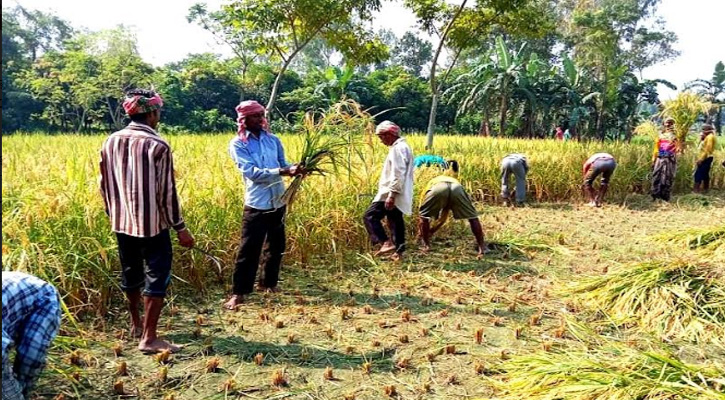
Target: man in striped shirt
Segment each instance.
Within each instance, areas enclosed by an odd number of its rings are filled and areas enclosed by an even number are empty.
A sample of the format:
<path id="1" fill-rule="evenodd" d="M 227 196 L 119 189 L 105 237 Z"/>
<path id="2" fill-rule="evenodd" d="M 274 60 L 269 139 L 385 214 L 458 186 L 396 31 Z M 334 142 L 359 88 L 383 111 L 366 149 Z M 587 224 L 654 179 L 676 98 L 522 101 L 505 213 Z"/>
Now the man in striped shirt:
<path id="1" fill-rule="evenodd" d="M 124 129 L 109 136 L 103 144 L 100 163 L 101 189 L 106 211 L 110 218 L 112 230 L 116 233 L 122 270 L 122 287 L 128 299 L 131 318 L 131 331 L 134 336 L 140 336 L 139 350 L 148 353 L 159 352 L 165 350 L 178 351 L 179 347 L 158 338 L 156 329 L 171 275 L 172 249 L 169 228 L 173 228 L 177 233 L 180 246 L 193 247 L 194 239 L 186 227 L 182 217 L 175 183 L 172 154 L 169 145 L 155 130 L 160 118 L 160 110 L 163 104 L 161 97 L 153 91 L 137 90 L 129 91 L 123 105 L 125 110 L 132 122 Z M 142 286 L 144 299 L 144 319 L 142 324 L 139 312 Z"/>

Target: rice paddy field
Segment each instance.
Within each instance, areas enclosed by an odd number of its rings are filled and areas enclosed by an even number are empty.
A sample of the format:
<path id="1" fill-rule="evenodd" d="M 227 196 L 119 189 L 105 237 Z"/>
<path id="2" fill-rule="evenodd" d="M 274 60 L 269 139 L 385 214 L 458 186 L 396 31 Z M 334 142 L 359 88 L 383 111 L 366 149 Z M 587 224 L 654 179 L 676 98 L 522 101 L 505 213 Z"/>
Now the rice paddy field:
<path id="1" fill-rule="evenodd" d="M 282 272 L 281 294 L 254 294 L 238 312 L 224 312 L 220 306 L 228 291 L 241 224 L 243 182 L 226 151 L 230 135 L 170 136 L 184 214 L 199 247 L 220 261 L 219 265 L 201 252 L 175 247 L 172 286 L 160 323 L 161 334 L 186 348 L 176 355 L 152 357 L 140 354 L 127 334 L 127 315 L 119 285 L 119 265 L 115 242 L 102 206 L 98 185 L 98 152 L 104 137 L 20 135 L 2 138 L 3 268 L 28 271 L 56 284 L 65 304 L 63 327 L 33 398 L 42 399 L 542 399 L 725 399 L 725 168 L 719 165 L 725 154 L 720 146 L 713 169 L 713 190 L 704 195 L 690 194 L 694 150 L 680 158 L 673 201 L 652 203 L 648 195 L 651 148 L 646 144 L 555 142 L 448 136 L 436 137 L 436 153 L 461 162 L 460 179 L 475 200 L 491 251 L 477 260 L 472 235 L 464 222 L 448 223 L 434 238 L 432 252 L 422 255 L 415 241 L 415 219 L 408 218 L 409 249 L 403 261 L 395 263 L 374 258 L 360 218 L 374 195 L 386 147 L 368 139 L 350 151 L 346 167 L 331 176 L 311 176 L 304 181 L 287 220 L 288 247 Z M 604 208 L 585 207 L 580 191 L 582 162 L 590 155 L 603 150 L 619 161 Z M 499 160 L 512 151 L 526 154 L 530 162 L 528 207 L 510 209 L 499 204 Z M 298 136 L 282 135 L 289 161 L 296 161 L 302 145 Z M 416 193 L 435 172 L 424 169 L 416 175 Z M 424 137 L 409 136 L 415 154 L 423 154 Z"/>

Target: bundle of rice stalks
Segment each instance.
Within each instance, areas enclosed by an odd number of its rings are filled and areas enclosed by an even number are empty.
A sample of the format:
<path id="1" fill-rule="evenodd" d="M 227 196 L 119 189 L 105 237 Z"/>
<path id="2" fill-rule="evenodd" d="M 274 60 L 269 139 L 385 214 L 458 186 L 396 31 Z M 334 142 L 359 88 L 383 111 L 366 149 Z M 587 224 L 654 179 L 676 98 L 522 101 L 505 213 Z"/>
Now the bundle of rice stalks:
<path id="1" fill-rule="evenodd" d="M 725 400 L 725 369 L 721 366 L 699 366 L 683 362 L 664 348 L 644 351 L 628 347 L 620 343 L 612 343 L 603 339 L 605 346 L 587 352 L 586 348 L 565 352 L 541 352 L 514 358 L 503 365 L 506 380 L 497 384 L 503 391 L 502 399 L 511 400 L 550 400 L 557 399 L 580 400 L 646 400 L 684 399 Z"/>
<path id="2" fill-rule="evenodd" d="M 725 267 L 684 261 L 651 261 L 627 266 L 611 272 L 604 276 L 594 277 L 572 287 L 574 293 L 585 305 L 605 313 L 610 321 L 622 325 L 637 325 L 646 330 L 658 333 L 668 340 L 677 338 L 698 342 L 708 342 L 721 341 L 725 334 Z"/>
<path id="3" fill-rule="evenodd" d="M 663 101 L 664 108 L 660 114 L 664 117 L 670 117 L 674 119 L 675 123 L 675 133 L 683 151 L 687 141 L 687 136 L 691 127 L 696 121 L 699 115 L 703 114 L 707 115 L 709 111 L 712 107 L 712 103 L 708 102 L 702 95 L 691 92 L 681 92 L 674 99 Z"/>
<path id="4" fill-rule="evenodd" d="M 725 254 L 725 225 L 702 229 L 697 228 L 664 233 L 654 237 L 655 240 L 672 244 L 683 245 L 692 250 L 700 250 L 711 255 L 718 254 Z"/>
<path id="5" fill-rule="evenodd" d="M 331 172 L 338 172 L 339 168 L 343 166 L 349 170 L 352 165 L 353 150 L 361 140 L 366 126 L 371 123 L 372 117 L 365 111 L 360 109 L 359 105 L 351 100 L 347 100 L 332 106 L 325 112 L 320 113 L 306 112 L 303 122 L 304 131 L 302 139 L 302 149 L 299 164 L 306 170 L 307 174 L 296 176 L 286 190 L 282 197 L 282 201 L 289 206 L 293 201 L 300 188 L 305 177 L 313 174 L 324 175 Z M 363 154 L 356 151 L 358 155 Z"/>

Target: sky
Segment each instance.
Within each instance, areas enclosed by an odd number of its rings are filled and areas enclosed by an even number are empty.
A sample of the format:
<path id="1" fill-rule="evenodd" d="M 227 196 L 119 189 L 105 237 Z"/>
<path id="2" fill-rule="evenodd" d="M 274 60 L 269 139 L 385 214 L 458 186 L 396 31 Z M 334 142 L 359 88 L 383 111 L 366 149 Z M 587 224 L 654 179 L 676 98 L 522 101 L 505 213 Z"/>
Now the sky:
<path id="1" fill-rule="evenodd" d="M 3 2 L 3 7 L 19 4 L 27 8 L 53 12 L 76 27 L 83 27 L 93 31 L 115 27 L 120 24 L 133 27 L 137 35 L 140 54 L 146 61 L 158 66 L 183 59 L 188 54 L 207 52 L 230 55 L 229 49 L 217 43 L 212 35 L 195 24 L 188 23 L 186 19 L 189 8 L 201 0 L 180 0 L 158 1 L 138 0 L 110 1 L 86 0 L 12 0 Z M 679 38 L 676 48 L 682 53 L 677 59 L 644 70 L 644 78 L 653 79 L 657 78 L 666 79 L 681 88 L 685 83 L 697 78 L 709 79 L 718 61 L 725 61 L 725 48 L 718 37 L 723 35 L 722 25 L 725 21 L 725 0 L 662 0 L 657 13 L 665 20 L 667 28 L 677 34 Z M 398 37 L 409 30 L 415 30 L 416 19 L 411 12 L 403 8 L 401 2 L 386 1 L 373 22 L 373 28 L 390 28 Z M 211 10 L 218 8 L 226 0 L 205 0 Z M 661 86 L 660 93 L 663 98 L 672 97 L 675 93 Z"/>

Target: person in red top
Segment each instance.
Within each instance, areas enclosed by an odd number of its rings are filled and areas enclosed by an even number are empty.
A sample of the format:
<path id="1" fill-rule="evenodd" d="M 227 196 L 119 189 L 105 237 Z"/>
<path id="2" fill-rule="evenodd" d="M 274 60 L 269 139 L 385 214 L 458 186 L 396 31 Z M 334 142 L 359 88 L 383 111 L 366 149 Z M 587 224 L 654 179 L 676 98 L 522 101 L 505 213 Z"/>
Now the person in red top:
<path id="1" fill-rule="evenodd" d="M 664 121 L 665 129 L 660 134 L 654 145 L 652 163 L 653 167 L 652 176 L 651 195 L 654 200 L 660 199 L 666 201 L 670 200 L 672 188 L 674 182 L 677 166 L 677 153 L 678 145 L 674 130 L 675 120 L 669 117 Z"/>
<path id="2" fill-rule="evenodd" d="M 563 141 L 564 139 L 564 133 L 563 129 L 559 126 L 556 127 L 555 136 L 557 140 L 559 140 Z"/>

